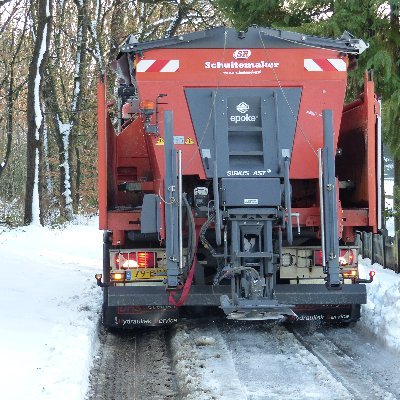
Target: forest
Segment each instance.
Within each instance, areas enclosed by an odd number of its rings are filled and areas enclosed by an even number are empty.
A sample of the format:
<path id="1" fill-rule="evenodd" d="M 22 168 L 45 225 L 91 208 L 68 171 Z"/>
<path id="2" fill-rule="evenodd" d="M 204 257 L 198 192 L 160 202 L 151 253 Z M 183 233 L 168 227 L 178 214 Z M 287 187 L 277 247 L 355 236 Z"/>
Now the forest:
<path id="1" fill-rule="evenodd" d="M 253 24 L 330 37 L 340 37 L 345 30 L 369 43 L 369 49 L 360 56 L 358 68 L 350 76 L 349 102 L 357 96 L 362 86 L 364 70 L 373 70 L 377 93 L 382 97 L 384 139 L 393 157 L 395 169 L 395 218 L 400 208 L 400 66 L 400 36 L 399 1 L 355 0 L 160 0 L 0 0 L 0 223 L 15 226 L 27 224 L 56 225 L 72 220 L 75 215 L 81 213 L 91 214 L 97 212 L 97 184 L 96 87 L 99 76 L 106 75 L 111 87 L 115 77 L 109 66 L 118 53 L 119 46 L 129 34 L 134 34 L 139 41 L 167 37 L 223 25 L 244 29 Z M 110 91 L 107 98 L 112 99 L 114 94 Z"/>

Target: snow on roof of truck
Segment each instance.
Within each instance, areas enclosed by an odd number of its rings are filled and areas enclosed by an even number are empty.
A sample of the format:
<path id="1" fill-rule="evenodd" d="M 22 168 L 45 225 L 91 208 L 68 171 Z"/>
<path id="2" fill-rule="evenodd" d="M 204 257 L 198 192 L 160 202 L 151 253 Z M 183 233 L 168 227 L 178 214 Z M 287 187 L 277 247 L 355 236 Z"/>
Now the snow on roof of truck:
<path id="1" fill-rule="evenodd" d="M 160 48 L 239 48 L 296 48 L 313 47 L 333 50 L 355 55 L 361 54 L 369 46 L 361 39 L 357 39 L 346 30 L 339 39 L 326 38 L 271 28 L 252 26 L 244 31 L 238 31 L 233 28 L 223 27 L 218 27 L 201 31 L 179 35 L 173 37 L 142 42 L 138 42 L 137 38 L 132 34 L 130 34 L 121 48 L 119 58 L 124 53 L 136 53 L 148 50 Z"/>

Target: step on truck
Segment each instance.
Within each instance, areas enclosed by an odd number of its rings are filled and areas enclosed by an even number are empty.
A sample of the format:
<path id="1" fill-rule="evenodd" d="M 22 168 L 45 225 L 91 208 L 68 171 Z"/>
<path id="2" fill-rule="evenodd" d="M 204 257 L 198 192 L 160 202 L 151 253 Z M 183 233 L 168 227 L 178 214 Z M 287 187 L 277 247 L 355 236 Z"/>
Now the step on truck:
<path id="1" fill-rule="evenodd" d="M 360 305 L 366 303 L 366 285 L 373 277 L 359 277 L 358 249 L 355 243 L 356 229 L 377 232 L 380 227 L 380 103 L 375 94 L 371 73 L 366 73 L 363 92 L 354 102 L 344 105 L 348 71 L 356 67 L 358 57 L 369 46 L 346 32 L 338 40 L 254 26 L 243 31 L 222 27 L 156 40 L 139 42 L 133 34 L 127 38 L 111 66 L 117 77 L 113 95 L 107 95 L 106 76 L 100 76 L 98 87 L 98 192 L 100 229 L 104 231 L 102 272 L 96 275 L 97 284 L 103 288 L 103 324 L 108 327 L 132 327 L 140 325 L 163 325 L 178 321 L 181 310 L 202 310 L 206 315 L 210 307 L 222 310 L 228 318 L 245 319 L 287 318 L 297 320 L 357 321 L 360 316 Z"/>

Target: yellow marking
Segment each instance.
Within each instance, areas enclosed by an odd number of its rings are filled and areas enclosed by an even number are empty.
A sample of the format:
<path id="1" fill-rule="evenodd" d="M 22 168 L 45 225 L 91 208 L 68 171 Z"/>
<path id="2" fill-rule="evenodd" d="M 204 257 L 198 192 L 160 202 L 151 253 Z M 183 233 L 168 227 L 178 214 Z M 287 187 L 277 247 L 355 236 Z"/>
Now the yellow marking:
<path id="1" fill-rule="evenodd" d="M 164 139 L 160 137 L 159 137 L 156 142 L 156 145 L 164 145 Z"/>
<path id="2" fill-rule="evenodd" d="M 193 139 L 189 137 L 185 140 L 185 144 L 188 145 L 193 145 L 195 143 Z"/>

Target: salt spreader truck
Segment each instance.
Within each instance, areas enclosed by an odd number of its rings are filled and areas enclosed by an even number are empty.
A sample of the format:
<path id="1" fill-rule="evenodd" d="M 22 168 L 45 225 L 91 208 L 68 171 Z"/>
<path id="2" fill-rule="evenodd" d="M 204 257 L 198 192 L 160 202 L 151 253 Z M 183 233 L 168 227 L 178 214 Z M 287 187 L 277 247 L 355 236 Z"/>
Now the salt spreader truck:
<path id="1" fill-rule="evenodd" d="M 354 321 L 360 318 L 360 305 L 366 302 L 366 284 L 373 279 L 360 279 L 357 263 L 358 249 L 355 243 L 355 230 L 377 231 L 380 227 L 380 153 L 380 106 L 370 74 L 366 72 L 363 92 L 353 103 L 344 105 L 348 71 L 356 67 L 358 58 L 368 45 L 346 32 L 337 40 L 254 26 L 245 31 L 222 27 L 141 43 L 132 35 L 128 37 L 112 67 L 118 75 L 114 101 L 106 101 L 106 77 L 100 77 L 98 88 L 98 181 L 100 229 L 104 230 L 103 272 L 95 276 L 104 293 L 103 322 L 107 327 L 131 327 L 141 325 L 161 325 L 178 321 L 180 310 L 219 308 L 230 318 L 245 319 L 277 318 Z"/>

